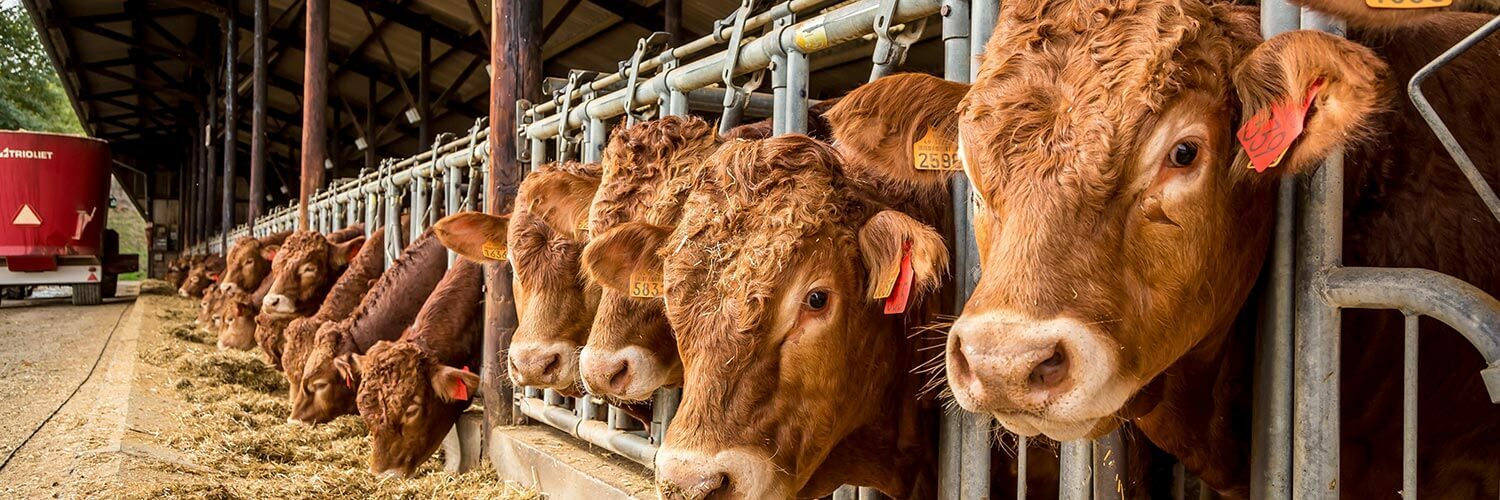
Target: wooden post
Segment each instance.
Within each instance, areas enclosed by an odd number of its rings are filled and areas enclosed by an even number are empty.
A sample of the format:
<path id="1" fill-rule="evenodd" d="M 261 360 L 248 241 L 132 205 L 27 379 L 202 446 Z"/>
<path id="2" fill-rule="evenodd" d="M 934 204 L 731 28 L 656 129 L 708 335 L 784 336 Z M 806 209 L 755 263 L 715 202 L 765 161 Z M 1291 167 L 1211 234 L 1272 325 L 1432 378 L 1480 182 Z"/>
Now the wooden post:
<path id="1" fill-rule="evenodd" d="M 541 73 L 541 3 L 534 0 L 494 0 L 492 15 L 491 63 L 494 73 L 491 79 L 488 180 L 486 212 L 493 214 L 508 214 L 524 168 L 516 159 L 514 123 L 517 99 L 535 100 L 540 95 Z M 504 374 L 504 357 L 517 324 L 517 319 L 511 284 L 511 271 L 508 264 L 486 266 L 485 272 L 487 301 L 483 353 L 481 394 L 486 402 L 485 435 L 489 436 L 492 428 L 511 424 L 514 416 L 510 388 Z"/>
<path id="2" fill-rule="evenodd" d="M 236 174 L 237 141 L 237 86 L 236 69 L 237 41 L 236 8 L 225 18 L 224 47 L 224 96 L 225 104 L 223 153 L 222 206 L 220 236 L 221 247 L 227 253 L 229 246 L 228 234 L 233 226 L 235 206 L 235 195 L 234 182 Z"/>
<path id="3" fill-rule="evenodd" d="M 421 119 L 418 125 L 419 131 L 419 153 L 429 150 L 432 146 L 431 125 L 431 73 L 430 69 L 431 59 L 430 35 L 424 32 L 421 37 L 417 108 Z"/>
<path id="4" fill-rule="evenodd" d="M 253 83 L 252 136 L 250 166 L 250 184 L 247 217 L 251 230 L 255 228 L 255 220 L 262 215 L 266 195 L 265 191 L 266 141 L 267 72 L 266 37 L 268 33 L 268 21 L 269 11 L 268 0 L 254 0 L 253 72 Z"/>
<path id="5" fill-rule="evenodd" d="M 215 221 L 214 214 L 218 213 L 217 209 L 218 201 L 211 195 L 216 185 L 216 164 L 221 160 L 218 156 L 214 141 L 215 135 L 213 128 L 218 123 L 218 110 L 219 102 L 218 89 L 212 76 L 205 76 L 208 80 L 207 112 L 208 116 L 205 131 L 205 182 L 203 186 L 205 202 L 204 226 L 203 241 L 208 242 L 214 233 Z"/>
<path id="6" fill-rule="evenodd" d="M 301 172 L 299 204 L 298 230 L 310 230 L 309 205 L 313 193 L 323 186 L 324 162 L 327 158 L 326 130 L 327 94 L 327 66 L 329 15 L 329 0 L 306 0 L 306 41 L 305 45 Z"/>

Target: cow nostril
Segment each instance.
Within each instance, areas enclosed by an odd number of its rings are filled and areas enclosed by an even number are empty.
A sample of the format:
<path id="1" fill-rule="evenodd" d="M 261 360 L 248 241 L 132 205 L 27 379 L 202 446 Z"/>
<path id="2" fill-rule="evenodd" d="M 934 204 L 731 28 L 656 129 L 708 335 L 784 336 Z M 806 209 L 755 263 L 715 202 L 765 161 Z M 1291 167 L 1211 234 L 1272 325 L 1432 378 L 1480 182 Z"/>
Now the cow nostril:
<path id="1" fill-rule="evenodd" d="M 950 379 L 960 384 L 967 384 L 972 380 L 973 376 L 968 362 L 962 350 L 962 340 L 957 336 L 951 336 L 949 340 L 949 346 L 947 354 L 948 362 L 948 375 Z"/>
<path id="2" fill-rule="evenodd" d="M 610 375 L 609 382 L 609 387 L 614 390 L 617 394 L 622 392 L 629 384 L 631 377 L 629 363 L 622 360 L 616 370 Z"/>
<path id="3" fill-rule="evenodd" d="M 1036 389 L 1048 389 L 1061 384 L 1066 377 L 1069 363 L 1064 350 L 1059 346 L 1055 346 L 1051 355 L 1033 367 L 1028 379 L 1030 384 Z"/>
<path id="4" fill-rule="evenodd" d="M 562 356 L 556 353 L 549 354 L 549 356 L 541 372 L 543 376 L 549 375 L 554 373 L 558 370 Z"/>

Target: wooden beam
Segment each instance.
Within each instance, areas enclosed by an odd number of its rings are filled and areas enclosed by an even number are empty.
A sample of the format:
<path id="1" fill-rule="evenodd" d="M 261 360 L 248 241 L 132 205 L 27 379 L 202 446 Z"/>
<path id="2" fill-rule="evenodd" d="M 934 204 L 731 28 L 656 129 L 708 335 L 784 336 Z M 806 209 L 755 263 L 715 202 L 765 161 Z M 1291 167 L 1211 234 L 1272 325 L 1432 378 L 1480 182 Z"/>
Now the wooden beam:
<path id="1" fill-rule="evenodd" d="M 252 37 L 252 117 L 250 163 L 250 183 L 247 217 L 250 227 L 254 229 L 255 220 L 262 215 L 265 193 L 265 169 L 267 153 L 266 118 L 268 103 L 268 75 L 269 71 L 266 47 L 269 11 L 268 0 L 253 0 L 254 30 Z"/>
<path id="2" fill-rule="evenodd" d="M 593 4 L 626 21 L 652 32 L 664 30 L 665 24 L 663 16 L 651 8 L 644 7 L 629 0 L 590 0 Z"/>
<path id="3" fill-rule="evenodd" d="M 583 0 L 568 0 L 561 8 L 553 18 L 548 21 L 542 32 L 543 43 L 551 39 L 551 37 L 567 20 L 582 1 Z"/>
<path id="4" fill-rule="evenodd" d="M 306 5 L 306 47 L 305 51 L 302 135 L 302 160 L 298 230 L 311 230 L 308 207 L 312 194 L 321 188 L 323 183 L 324 162 L 327 158 L 326 129 L 328 59 L 329 51 L 329 0 L 307 0 Z"/>
<path id="5" fill-rule="evenodd" d="M 133 47 L 137 47 L 147 51 L 164 55 L 194 66 L 203 66 L 203 60 L 192 52 L 181 51 L 173 48 L 156 45 L 97 25 L 81 24 L 72 27 L 78 30 L 98 36 Z"/>

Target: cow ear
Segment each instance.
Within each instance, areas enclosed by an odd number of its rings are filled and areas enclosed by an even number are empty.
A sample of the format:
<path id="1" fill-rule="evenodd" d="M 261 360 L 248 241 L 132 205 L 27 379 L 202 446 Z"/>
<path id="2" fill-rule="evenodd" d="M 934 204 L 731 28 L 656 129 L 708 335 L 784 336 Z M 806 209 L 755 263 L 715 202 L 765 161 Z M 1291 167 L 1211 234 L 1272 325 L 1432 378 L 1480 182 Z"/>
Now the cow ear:
<path id="1" fill-rule="evenodd" d="M 584 249 L 581 258 L 583 270 L 594 281 L 617 291 L 629 290 L 631 277 L 640 273 L 660 274 L 663 264 L 656 253 L 664 244 L 670 232 L 667 228 L 642 222 L 629 222 L 615 227 L 593 238 Z"/>
<path id="2" fill-rule="evenodd" d="M 272 245 L 265 245 L 260 248 L 260 254 L 261 258 L 267 261 L 274 261 L 276 255 L 281 245 Z"/>
<path id="3" fill-rule="evenodd" d="M 451 403 L 470 399 L 478 390 L 480 381 L 477 375 L 468 371 L 445 366 L 438 365 L 431 372 L 429 378 L 433 389 L 440 398 Z"/>
<path id="4" fill-rule="evenodd" d="M 848 166 L 845 170 L 853 177 L 868 177 L 878 184 L 905 183 L 936 189 L 947 189 L 947 178 L 962 167 L 957 154 L 957 108 L 969 86 L 922 74 L 899 74 L 881 78 L 857 88 L 839 100 L 825 115 L 836 147 Z"/>
<path id="5" fill-rule="evenodd" d="M 505 259 L 509 216 L 498 216 L 475 212 L 465 212 L 444 217 L 432 229 L 444 246 L 475 262 L 497 262 Z"/>
<path id="6" fill-rule="evenodd" d="M 1368 48 L 1332 35 L 1315 31 L 1296 31 L 1275 36 L 1253 49 L 1235 68 L 1233 78 L 1237 94 L 1242 106 L 1241 122 L 1236 135 L 1241 146 L 1241 153 L 1235 164 L 1240 168 L 1266 169 L 1273 165 L 1293 175 L 1309 171 L 1334 150 L 1367 138 L 1373 130 L 1376 116 L 1389 105 L 1392 93 L 1389 67 Z M 1302 129 L 1300 135 L 1294 134 L 1298 126 Z"/>
<path id="7" fill-rule="evenodd" d="M 362 374 L 362 365 L 364 361 L 364 355 L 352 353 L 348 353 L 341 356 L 335 357 L 333 361 L 334 367 L 343 379 L 347 387 L 352 388 L 359 384 Z"/>
<path id="8" fill-rule="evenodd" d="M 948 254 L 942 236 L 935 230 L 903 213 L 893 210 L 884 210 L 871 217 L 861 228 L 858 236 L 861 254 L 868 272 L 867 298 L 883 298 L 890 295 L 894 281 L 902 272 L 903 262 L 909 258 L 911 264 L 910 287 L 911 298 L 917 298 L 939 287 L 948 265 Z"/>
<path id="9" fill-rule="evenodd" d="M 349 263 L 351 263 L 361 250 L 366 240 L 365 236 L 358 236 L 342 243 L 333 244 L 329 256 L 329 264 L 335 269 L 347 267 Z"/>

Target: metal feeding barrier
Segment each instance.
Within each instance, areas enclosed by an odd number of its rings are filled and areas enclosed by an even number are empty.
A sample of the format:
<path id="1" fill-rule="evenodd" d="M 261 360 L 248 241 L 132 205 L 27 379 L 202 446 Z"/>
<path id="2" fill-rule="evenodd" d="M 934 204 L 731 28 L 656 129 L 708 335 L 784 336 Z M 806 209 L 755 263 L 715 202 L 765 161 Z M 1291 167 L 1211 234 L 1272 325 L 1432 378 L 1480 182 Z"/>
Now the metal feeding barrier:
<path id="1" fill-rule="evenodd" d="M 1430 270 L 1341 266 L 1343 167 L 1341 151 L 1304 181 L 1287 177 L 1280 184 L 1262 327 L 1256 353 L 1250 496 L 1257 498 L 1321 497 L 1336 495 L 1339 466 L 1339 309 L 1344 308 L 1396 309 L 1406 315 L 1402 496 L 1416 496 L 1416 354 L 1419 316 L 1426 315 L 1448 324 L 1470 340 L 1489 365 L 1481 374 L 1493 402 L 1500 402 L 1500 302 L 1469 284 Z M 790 0 L 759 11 L 747 0 L 708 35 L 665 51 L 660 33 L 643 39 L 615 74 L 574 71 L 553 96 L 542 103 L 516 102 L 516 141 L 519 161 L 535 169 L 550 159 L 600 162 L 610 120 L 635 121 L 696 111 L 718 111 L 726 125 L 735 125 L 742 115 L 771 116 L 775 134 L 807 131 L 808 55 L 874 35 L 871 79 L 893 72 L 933 15 L 941 16 L 945 79 L 970 83 L 978 69 L 972 62 L 981 53 L 998 17 L 998 0 L 868 0 L 846 3 L 814 15 L 828 0 Z M 395 259 L 404 244 L 398 225 L 403 206 L 411 218 L 407 243 L 442 216 L 485 205 L 461 194 L 466 183 L 481 182 L 488 153 L 487 130 L 480 121 L 466 134 L 409 159 L 394 160 L 314 195 L 309 202 L 314 229 L 326 232 L 360 221 L 368 232 L 387 227 L 386 260 Z M 661 389 L 654 395 L 650 431 L 619 409 L 593 397 L 566 398 L 555 391 L 527 387 L 515 392 L 514 412 L 650 468 L 681 398 L 681 389 Z M 939 434 L 939 498 L 947 499 L 988 498 L 994 432 L 990 416 L 957 411 L 944 413 Z M 1118 431 L 1097 440 L 1061 444 L 1059 496 L 1066 499 L 1111 499 L 1125 497 L 1126 445 Z M 1500 219 L 1500 201 L 1420 91 L 1424 79 L 1500 28 L 1497 17 L 1417 73 L 1407 88 L 1412 100 L 1491 211 Z M 951 181 L 955 290 L 952 313 L 960 314 L 980 275 L 968 181 L 963 175 Z M 1260 9 L 1264 37 L 1295 29 L 1317 29 L 1342 35 L 1342 26 L 1281 0 L 1263 0 Z M 262 236 L 295 228 L 298 207 L 292 203 L 230 232 L 230 241 L 245 235 Z M 1018 438 L 1017 498 L 1027 497 L 1027 439 Z M 834 494 L 836 499 L 879 498 L 874 489 L 846 487 Z M 771 95 L 755 92 L 765 72 L 770 72 Z M 193 250 L 222 253 L 216 237 Z M 1185 473 L 1179 472 L 1173 497 L 1184 496 Z M 1298 377 L 1309 372 L 1332 376 Z"/>

